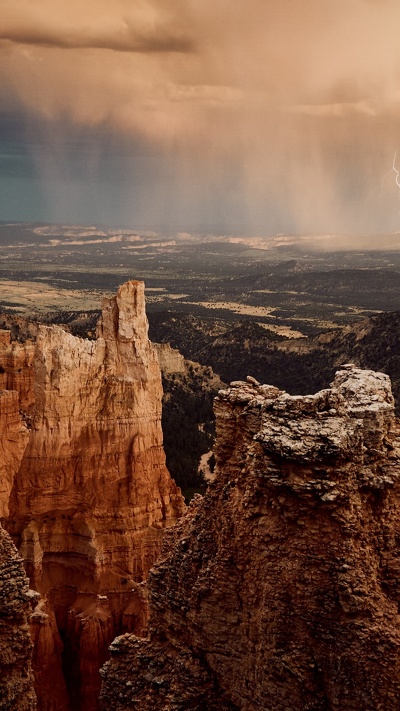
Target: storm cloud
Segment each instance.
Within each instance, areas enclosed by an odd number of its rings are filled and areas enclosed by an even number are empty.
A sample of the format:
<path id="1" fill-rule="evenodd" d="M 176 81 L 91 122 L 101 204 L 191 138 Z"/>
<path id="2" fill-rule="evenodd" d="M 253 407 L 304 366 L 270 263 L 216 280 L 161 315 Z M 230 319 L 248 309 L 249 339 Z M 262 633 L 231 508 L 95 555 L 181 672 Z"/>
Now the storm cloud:
<path id="1" fill-rule="evenodd" d="M 123 0 L 73 0 L 67 4 L 59 0 L 0 0 L 0 83 L 3 113 L 16 115 L 24 125 L 24 138 L 45 192 L 54 176 L 68 177 L 72 197 L 74 175 L 86 170 L 93 180 L 104 180 L 104 170 L 117 177 L 124 196 L 118 212 L 127 221 L 186 228 L 260 231 L 343 232 L 396 231 L 399 227 L 400 193 L 390 172 L 395 151 L 400 145 L 400 6 L 397 0 L 301 0 L 250 0 L 233 3 L 227 0 L 142 0 L 134 3 Z M 67 208 L 74 211 L 73 196 Z"/>

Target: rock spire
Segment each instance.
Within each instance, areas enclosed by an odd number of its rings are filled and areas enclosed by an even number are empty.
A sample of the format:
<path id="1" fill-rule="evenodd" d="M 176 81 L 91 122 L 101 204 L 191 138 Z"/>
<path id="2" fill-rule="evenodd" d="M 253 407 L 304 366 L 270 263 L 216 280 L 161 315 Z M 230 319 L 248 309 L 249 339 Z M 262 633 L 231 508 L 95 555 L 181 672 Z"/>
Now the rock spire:
<path id="1" fill-rule="evenodd" d="M 93 341 L 76 338 L 57 326 L 40 326 L 35 345 L 0 343 L 0 361 L 4 373 L 11 370 L 12 358 L 22 363 L 19 378 L 14 377 L 13 386 L 20 396 L 20 406 L 26 425 L 21 463 L 12 479 L 2 486 L 4 525 L 11 535 L 23 559 L 33 587 L 40 592 L 42 599 L 32 619 L 40 705 L 48 711 L 68 709 L 91 711 L 96 709 L 100 680 L 97 670 L 107 657 L 107 647 L 116 634 L 124 630 L 142 634 L 147 622 L 147 603 L 142 584 L 159 552 L 163 530 L 178 519 L 184 508 L 182 496 L 167 472 L 162 444 L 161 417 L 162 386 L 157 354 L 149 340 L 143 282 L 131 281 L 120 287 L 115 298 L 104 299 L 97 340 Z M 12 391 L 7 397 L 16 399 L 17 393 Z M 66 679 L 61 672 L 61 663 L 66 673 Z"/>

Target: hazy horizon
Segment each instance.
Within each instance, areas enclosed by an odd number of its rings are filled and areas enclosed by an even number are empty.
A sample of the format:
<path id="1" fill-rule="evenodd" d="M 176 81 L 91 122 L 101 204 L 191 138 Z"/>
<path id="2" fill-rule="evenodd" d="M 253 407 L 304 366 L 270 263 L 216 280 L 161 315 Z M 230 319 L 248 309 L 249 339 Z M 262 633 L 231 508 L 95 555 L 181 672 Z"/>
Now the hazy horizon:
<path id="1" fill-rule="evenodd" d="M 120 225 L 84 223 L 31 221 L 0 221 L 0 242 L 4 248 L 9 244 L 31 244 L 33 235 L 37 247 L 49 248 L 63 245 L 73 247 L 105 244 L 119 246 L 122 242 L 129 245 L 123 249 L 137 249 L 136 243 L 168 250 L 172 246 L 179 248 L 184 245 L 228 243 L 234 248 L 246 248 L 276 255 L 281 249 L 288 251 L 288 256 L 307 252 L 319 254 L 331 252 L 351 251 L 355 253 L 359 251 L 389 252 L 400 251 L 400 232 L 352 235 L 346 234 L 322 234 L 276 233 L 272 235 L 266 235 L 233 230 L 229 233 L 214 231 L 202 232 L 198 231 L 190 232 L 177 229 L 161 230 L 141 229 L 133 224 Z M 12 233 L 6 232 L 9 227 L 18 230 Z M 42 237 L 42 243 L 37 241 Z"/>

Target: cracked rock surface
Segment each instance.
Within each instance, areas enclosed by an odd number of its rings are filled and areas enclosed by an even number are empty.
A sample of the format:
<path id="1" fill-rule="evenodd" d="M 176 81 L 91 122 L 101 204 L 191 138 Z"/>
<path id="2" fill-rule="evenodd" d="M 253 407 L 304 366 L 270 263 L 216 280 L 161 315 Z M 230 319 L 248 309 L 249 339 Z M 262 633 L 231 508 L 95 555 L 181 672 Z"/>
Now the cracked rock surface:
<path id="1" fill-rule="evenodd" d="M 28 619 L 30 612 L 30 601 L 36 596 L 29 588 L 29 582 L 25 573 L 22 561 L 19 557 L 16 549 L 6 531 L 0 525 L 0 711 L 36 711 L 36 696 L 34 690 L 34 682 L 31 664 L 33 646 L 30 637 Z"/>
<path id="2" fill-rule="evenodd" d="M 247 382 L 236 382 L 217 396 L 215 407 L 217 416 L 216 477 L 205 496 L 194 499 L 186 515 L 167 533 L 162 554 L 149 577 L 150 615 L 149 638 L 142 640 L 130 634 L 116 639 L 111 648 L 111 660 L 103 667 L 102 706 L 104 711 L 149 710 L 159 708 L 168 711 L 223 709 L 246 711 L 354 711 L 367 710 L 398 711 L 400 687 L 400 442 L 389 378 L 383 374 L 360 370 L 350 364 L 341 368 L 330 388 L 312 396 L 294 397 L 249 378 Z"/>

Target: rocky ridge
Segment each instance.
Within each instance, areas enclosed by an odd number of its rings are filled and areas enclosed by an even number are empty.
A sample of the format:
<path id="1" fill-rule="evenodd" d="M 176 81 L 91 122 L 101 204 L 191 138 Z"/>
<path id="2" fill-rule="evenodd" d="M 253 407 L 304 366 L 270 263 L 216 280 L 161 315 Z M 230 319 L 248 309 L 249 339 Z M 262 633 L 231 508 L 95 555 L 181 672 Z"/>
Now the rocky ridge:
<path id="1" fill-rule="evenodd" d="M 384 374 L 361 370 L 351 365 L 341 368 L 330 388 L 311 396 L 293 396 L 249 378 L 247 382 L 236 382 L 219 394 L 215 405 L 217 417 L 216 476 L 205 497 L 195 497 L 186 515 L 167 534 L 162 554 L 149 576 L 150 613 L 149 636 L 143 641 L 132 635 L 119 636 L 111 646 L 111 660 L 103 667 L 102 707 L 104 711 L 149 711 L 157 707 L 169 711 L 220 709 L 240 711 L 306 709 L 312 711 L 357 711 L 362 708 L 397 711 L 400 686 L 400 622 L 398 617 L 400 564 L 400 442 L 389 378 Z"/>
<path id="2" fill-rule="evenodd" d="M 150 326 L 151 337 L 158 341 L 168 341 L 183 352 L 184 356 L 211 366 L 225 382 L 243 379 L 248 372 L 254 375 L 258 380 L 272 384 L 293 394 L 314 393 L 329 384 L 335 372 L 343 363 L 352 362 L 360 367 L 386 373 L 390 376 L 396 404 L 396 414 L 400 415 L 400 312 L 380 313 L 352 324 L 300 339 L 279 338 L 254 322 L 226 324 L 221 333 L 210 328 L 209 319 L 195 317 L 179 319 L 177 313 L 165 312 L 151 315 Z"/>
<path id="3" fill-rule="evenodd" d="M 43 596 L 32 618 L 32 635 L 35 642 L 34 656 L 40 709 L 48 711 L 67 709 L 91 711 L 96 709 L 100 683 L 98 669 L 107 657 L 107 648 L 114 636 L 124 630 L 142 634 L 147 622 L 147 599 L 142 583 L 159 552 L 164 529 L 174 523 L 184 510 L 183 498 L 166 469 L 161 427 L 161 376 L 156 351 L 148 339 L 143 283 L 132 281 L 121 286 L 116 297 L 103 300 L 101 320 L 96 341 L 80 339 L 55 326 L 39 326 L 35 343 L 12 343 L 4 331 L 0 340 L 0 365 L 4 388 L 12 386 L 14 391 L 3 391 L 0 406 L 8 421 L 8 443 L 2 444 L 11 458 L 14 450 L 20 451 L 20 465 L 2 481 L 1 502 L 5 528 L 9 531 L 24 561 L 32 586 Z"/>

